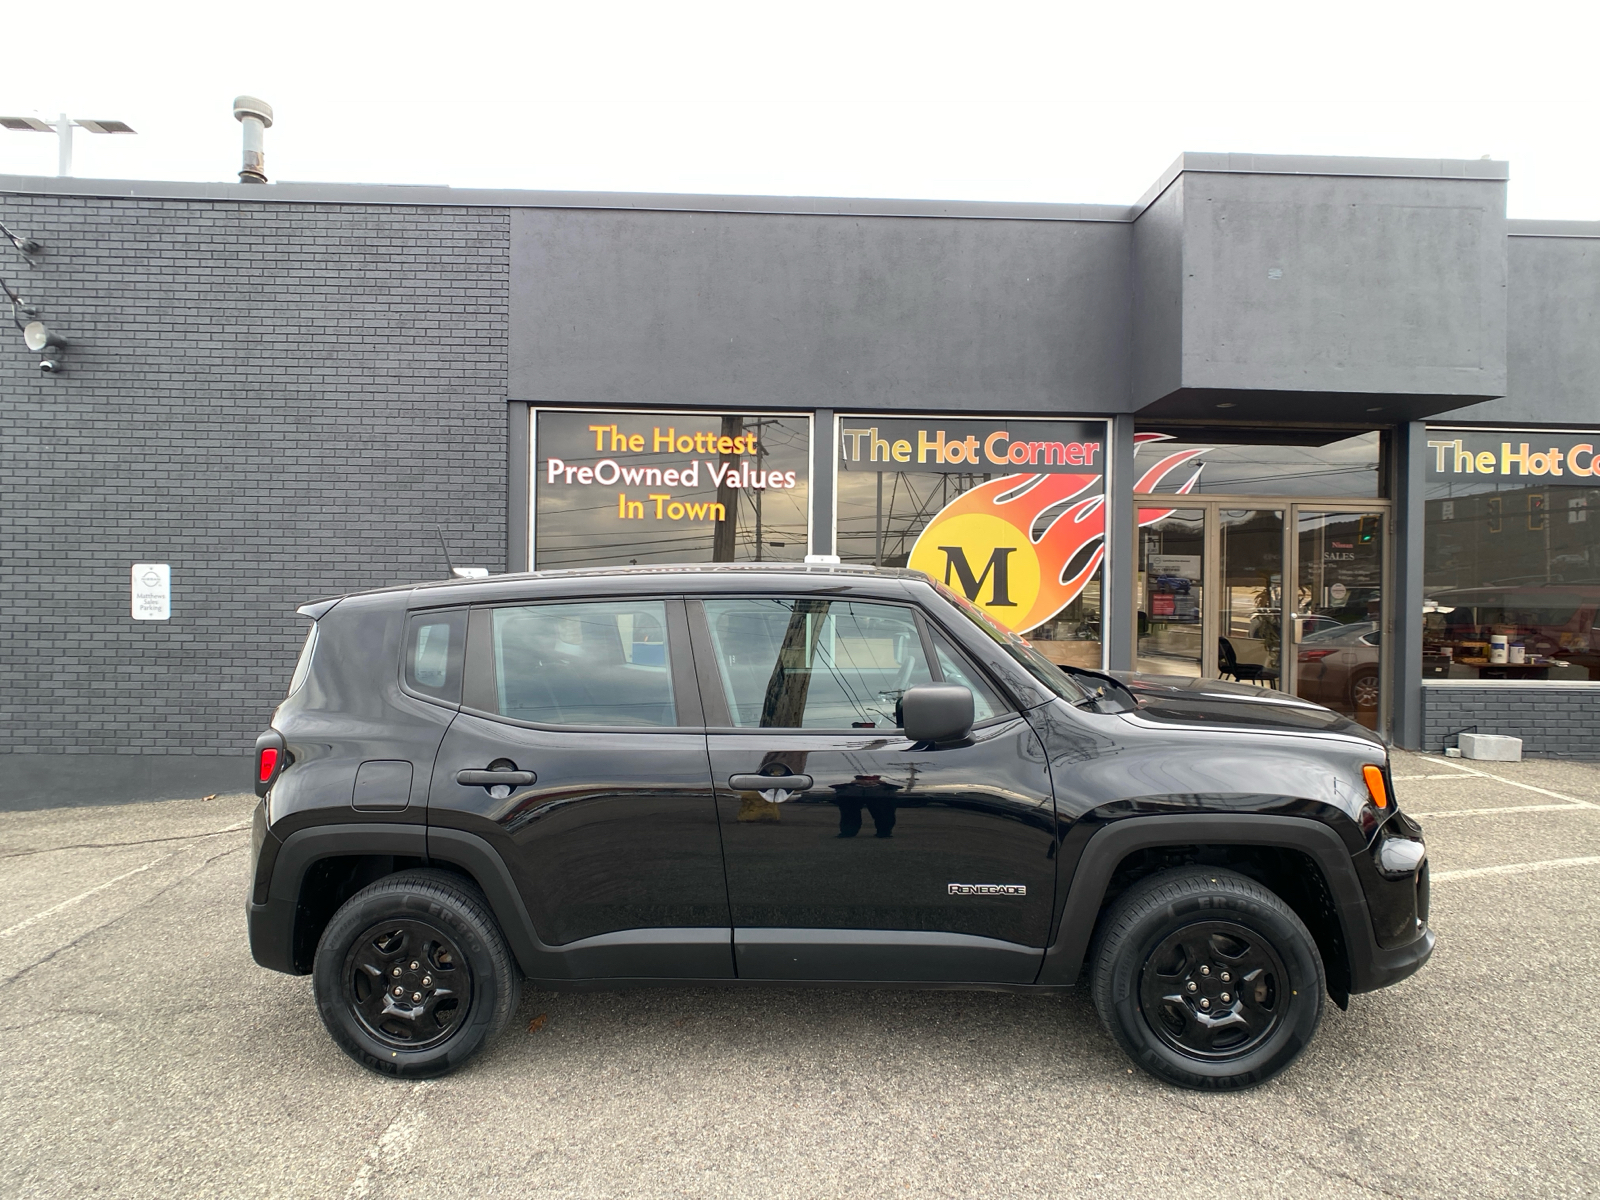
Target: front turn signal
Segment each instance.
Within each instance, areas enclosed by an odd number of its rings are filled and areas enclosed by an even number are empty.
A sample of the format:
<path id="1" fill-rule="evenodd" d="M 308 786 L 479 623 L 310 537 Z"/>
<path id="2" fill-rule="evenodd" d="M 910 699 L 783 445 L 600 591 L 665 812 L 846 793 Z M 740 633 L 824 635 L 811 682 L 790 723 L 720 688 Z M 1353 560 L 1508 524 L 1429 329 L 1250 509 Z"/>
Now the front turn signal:
<path id="1" fill-rule="evenodd" d="M 1363 775 L 1370 798 L 1375 807 L 1381 810 L 1388 808 L 1388 798 L 1385 780 L 1382 770 L 1379 766 L 1370 764 L 1363 767 Z"/>

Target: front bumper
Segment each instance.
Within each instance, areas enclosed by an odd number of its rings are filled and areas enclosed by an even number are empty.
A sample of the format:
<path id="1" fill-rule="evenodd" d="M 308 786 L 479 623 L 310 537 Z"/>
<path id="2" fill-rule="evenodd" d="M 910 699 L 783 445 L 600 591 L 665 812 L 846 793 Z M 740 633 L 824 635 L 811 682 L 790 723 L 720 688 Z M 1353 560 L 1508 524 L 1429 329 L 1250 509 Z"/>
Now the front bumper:
<path id="1" fill-rule="evenodd" d="M 1396 983 L 1414 974 L 1427 963 L 1434 950 L 1436 939 L 1431 929 L 1423 927 L 1419 936 L 1407 945 L 1386 949 L 1373 946 L 1362 962 L 1352 962 L 1352 993 L 1370 992 Z"/>

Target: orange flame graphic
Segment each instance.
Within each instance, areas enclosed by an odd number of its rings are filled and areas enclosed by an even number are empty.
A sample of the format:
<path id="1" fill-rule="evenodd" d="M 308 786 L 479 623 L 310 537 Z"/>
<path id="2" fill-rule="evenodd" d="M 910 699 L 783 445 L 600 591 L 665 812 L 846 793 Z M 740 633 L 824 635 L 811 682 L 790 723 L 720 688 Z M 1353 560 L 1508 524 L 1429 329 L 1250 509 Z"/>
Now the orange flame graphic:
<path id="1" fill-rule="evenodd" d="M 1104 495 L 1098 493 L 1068 505 L 1034 538 L 1033 527 L 1051 509 L 1074 499 L 1101 481 L 1099 474 L 1018 474 L 995 479 L 968 490 L 937 513 L 920 534 L 910 556 L 910 565 L 952 584 L 953 547 L 939 545 L 949 536 L 958 538 L 956 531 L 983 530 L 982 540 L 999 547 L 1000 565 L 992 557 L 980 577 L 994 589 L 989 603 L 969 595 L 992 619 L 1021 634 L 1049 620 L 1076 599 L 1099 569 L 1104 557 L 1105 518 Z M 1017 589 L 1007 594 L 1008 602 L 998 604 L 1008 555 L 1027 547 L 1037 561 L 1037 587 Z M 1173 471 L 1205 451 L 1192 449 L 1167 455 L 1136 481 L 1135 492 L 1148 491 Z M 1140 508 L 1137 523 L 1143 527 L 1171 515 L 1174 509 Z M 1199 480 L 1199 468 L 1174 494 L 1188 494 Z M 1092 545 L 1093 550 L 1069 578 L 1066 569 Z M 1165 438 L 1171 435 L 1146 434 L 1135 437 L 1140 442 Z M 986 518 L 979 526 L 970 521 L 951 526 L 958 518 Z M 1030 570 L 1017 573 L 1030 582 L 1035 574 Z M 962 559 L 969 576 L 978 574 Z"/>

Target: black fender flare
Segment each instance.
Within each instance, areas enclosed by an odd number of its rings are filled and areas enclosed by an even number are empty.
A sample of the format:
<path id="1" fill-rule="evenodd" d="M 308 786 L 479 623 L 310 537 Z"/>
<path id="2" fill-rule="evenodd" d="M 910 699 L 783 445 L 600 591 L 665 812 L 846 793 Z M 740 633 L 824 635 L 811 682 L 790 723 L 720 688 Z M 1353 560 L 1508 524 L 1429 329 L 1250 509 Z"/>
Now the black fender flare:
<path id="1" fill-rule="evenodd" d="M 306 873 L 317 862 L 335 857 L 382 855 L 416 858 L 429 864 L 448 864 L 462 869 L 479 884 L 524 974 L 537 963 L 548 968 L 551 957 L 559 961 L 562 956 L 540 942 L 504 862 L 486 841 L 468 833 L 413 824 L 366 822 L 317 826 L 296 831 L 285 838 L 273 864 L 266 904 L 250 906 L 253 945 L 258 963 L 293 972 L 293 941 L 301 889 Z"/>
<path id="2" fill-rule="evenodd" d="M 1306 854 L 1318 865 L 1332 896 L 1349 960 L 1352 992 L 1369 991 L 1396 981 L 1418 969 L 1431 953 L 1434 936 L 1428 931 L 1410 946 L 1388 951 L 1378 948 L 1364 893 L 1348 847 L 1332 828 L 1312 818 L 1258 814 L 1197 814 L 1128 817 L 1100 829 L 1086 844 L 1069 887 L 1054 944 L 1047 950 L 1038 980 L 1043 985 L 1071 986 L 1080 974 L 1112 874 L 1122 859 L 1139 850 L 1172 845 L 1248 845 L 1289 849 Z"/>

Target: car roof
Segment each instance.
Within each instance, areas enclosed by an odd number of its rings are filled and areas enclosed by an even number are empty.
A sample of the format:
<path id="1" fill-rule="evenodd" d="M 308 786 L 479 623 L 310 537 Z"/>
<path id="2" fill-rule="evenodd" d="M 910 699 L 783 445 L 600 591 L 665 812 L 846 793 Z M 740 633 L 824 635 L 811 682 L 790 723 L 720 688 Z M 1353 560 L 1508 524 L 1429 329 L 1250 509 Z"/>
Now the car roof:
<path id="1" fill-rule="evenodd" d="M 931 582 L 923 572 L 902 568 L 831 564 L 747 563 L 635 565 L 577 568 L 496 575 L 483 578 L 424 581 L 328 597 L 301 605 L 298 611 L 316 619 L 341 600 L 357 596 L 407 595 L 407 607 L 434 607 L 462 603 L 485 603 L 520 597 L 596 594 L 633 594 L 666 590 L 705 593 L 746 591 L 767 581 L 783 580 L 778 586 L 814 591 L 858 590 L 887 595 L 904 595 L 906 582 Z"/>

